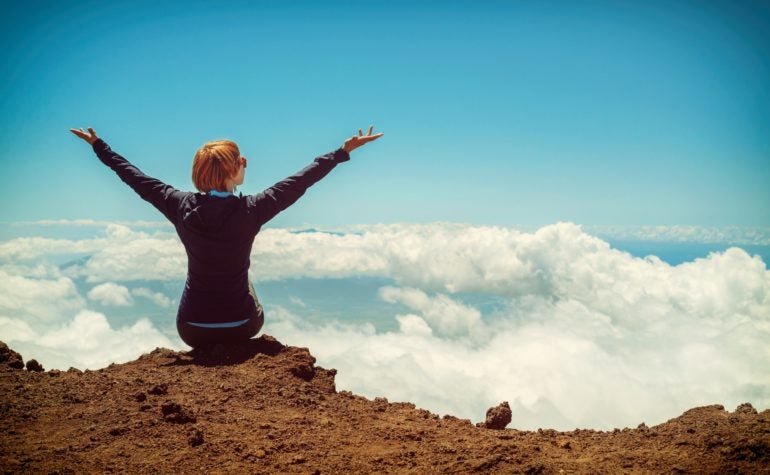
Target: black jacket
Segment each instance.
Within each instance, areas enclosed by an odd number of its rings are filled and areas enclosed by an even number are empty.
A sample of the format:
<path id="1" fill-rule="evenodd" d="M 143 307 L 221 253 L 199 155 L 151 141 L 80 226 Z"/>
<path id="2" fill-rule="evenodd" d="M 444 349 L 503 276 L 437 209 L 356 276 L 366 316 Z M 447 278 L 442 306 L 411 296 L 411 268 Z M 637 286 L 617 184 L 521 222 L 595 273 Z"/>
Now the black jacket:
<path id="1" fill-rule="evenodd" d="M 253 298 L 249 294 L 248 272 L 253 241 L 262 226 L 301 197 L 309 187 L 327 175 L 337 164 L 351 159 L 343 147 L 315 158 L 313 162 L 298 172 L 256 195 L 219 197 L 199 192 L 183 192 L 147 175 L 113 150 L 100 138 L 93 143 L 93 148 L 100 160 L 111 169 L 143 199 L 155 206 L 174 226 L 188 256 L 187 279 L 178 309 L 177 320 L 184 322 L 220 323 L 240 320 L 254 316 L 256 312 Z"/>

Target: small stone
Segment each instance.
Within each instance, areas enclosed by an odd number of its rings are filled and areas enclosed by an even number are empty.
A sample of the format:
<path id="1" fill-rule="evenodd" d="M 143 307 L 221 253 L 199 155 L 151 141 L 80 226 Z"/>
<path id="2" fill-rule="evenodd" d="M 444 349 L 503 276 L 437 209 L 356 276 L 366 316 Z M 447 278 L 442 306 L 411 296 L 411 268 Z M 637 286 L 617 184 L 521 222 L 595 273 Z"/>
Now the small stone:
<path id="1" fill-rule="evenodd" d="M 196 417 L 188 412 L 187 410 L 183 409 L 181 405 L 173 401 L 165 401 L 160 408 L 165 421 L 169 422 L 182 424 L 196 422 Z"/>
<path id="2" fill-rule="evenodd" d="M 193 428 L 190 433 L 190 435 L 188 439 L 188 443 L 193 447 L 200 445 L 204 442 L 204 436 L 201 430 L 197 428 Z"/>
<path id="3" fill-rule="evenodd" d="M 149 394 L 158 395 L 163 395 L 167 394 L 168 386 L 166 383 L 160 383 L 162 384 L 157 384 L 151 388 L 148 392 Z"/>
<path id="4" fill-rule="evenodd" d="M 136 401 L 141 402 L 145 401 L 147 399 L 147 395 L 144 392 L 140 391 L 136 393 L 133 396 Z"/>
<path id="5" fill-rule="evenodd" d="M 20 354 L 13 350 L 8 347 L 6 343 L 0 341 L 0 363 L 4 363 L 12 368 L 17 369 L 24 369 L 24 363 L 22 358 Z"/>
<path id="6" fill-rule="evenodd" d="M 162 404 L 161 409 L 162 413 L 164 416 L 175 413 L 178 413 L 182 411 L 181 405 L 173 401 L 166 401 Z"/>
<path id="7" fill-rule="evenodd" d="M 290 372 L 295 376 L 306 381 L 310 381 L 315 375 L 315 368 L 314 364 L 316 360 L 309 352 L 306 348 L 301 348 L 302 352 L 294 355 L 293 359 L 295 364 L 290 368 Z"/>
<path id="8" fill-rule="evenodd" d="M 43 366 L 35 359 L 31 359 L 26 362 L 26 368 L 28 371 L 39 372 L 43 372 L 44 370 Z"/>
<path id="9" fill-rule="evenodd" d="M 740 414 L 755 414 L 759 413 L 757 411 L 750 403 L 746 402 L 741 404 L 737 406 L 736 410 L 733 412 Z"/>
<path id="10" fill-rule="evenodd" d="M 489 429 L 502 430 L 512 421 L 512 412 L 507 401 L 504 401 L 496 407 L 489 408 L 486 413 L 486 419 L 483 426 Z"/>

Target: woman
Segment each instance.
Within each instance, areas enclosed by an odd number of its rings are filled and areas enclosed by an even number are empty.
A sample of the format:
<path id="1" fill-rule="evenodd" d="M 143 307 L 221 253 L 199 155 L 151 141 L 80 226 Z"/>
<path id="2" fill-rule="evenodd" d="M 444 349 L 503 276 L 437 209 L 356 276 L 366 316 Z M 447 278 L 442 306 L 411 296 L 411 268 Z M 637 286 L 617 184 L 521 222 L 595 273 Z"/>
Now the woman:
<path id="1" fill-rule="evenodd" d="M 99 159 L 110 168 L 143 199 L 155 206 L 174 226 L 188 256 L 187 278 L 177 313 L 177 329 L 182 340 L 194 349 L 248 340 L 259 332 L 264 322 L 264 311 L 248 278 L 251 250 L 254 238 L 262 226 L 301 197 L 309 187 L 325 176 L 339 163 L 349 160 L 353 150 L 380 137 L 382 133 L 372 135 L 373 125 L 367 135 L 360 130 L 338 149 L 315 158 L 313 162 L 298 172 L 256 195 L 235 195 L 236 186 L 243 183 L 247 161 L 240 153 L 238 146 L 230 140 L 219 140 L 206 143 L 196 153 L 193 162 L 192 179 L 199 192 L 183 192 L 147 175 L 111 149 L 104 140 L 97 136 L 93 128 L 69 130 L 91 144 Z"/>

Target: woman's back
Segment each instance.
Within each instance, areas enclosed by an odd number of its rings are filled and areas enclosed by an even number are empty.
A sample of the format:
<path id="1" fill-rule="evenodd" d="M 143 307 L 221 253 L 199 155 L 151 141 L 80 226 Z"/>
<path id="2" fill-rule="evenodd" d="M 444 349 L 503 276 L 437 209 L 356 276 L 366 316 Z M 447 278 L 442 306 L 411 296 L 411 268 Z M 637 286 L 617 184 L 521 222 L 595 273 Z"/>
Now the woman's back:
<path id="1" fill-rule="evenodd" d="M 110 168 L 143 199 L 155 206 L 175 227 L 188 255 L 188 273 L 184 291 L 180 300 L 177 321 L 186 322 L 225 323 L 248 318 L 254 311 L 254 300 L 249 294 L 248 270 L 250 265 L 249 257 L 254 238 L 263 225 L 299 199 L 308 188 L 328 174 L 336 165 L 350 159 L 349 153 L 342 147 L 317 157 L 306 167 L 256 195 L 238 196 L 228 193 L 223 197 L 205 193 L 183 192 L 147 175 L 113 150 L 101 138 L 97 138 L 91 145 L 101 161 Z"/>
<path id="2" fill-rule="evenodd" d="M 254 307 L 252 298 L 249 294 L 248 270 L 250 266 L 250 254 L 254 239 L 259 229 L 254 213 L 249 210 L 246 198 L 230 194 L 224 198 L 202 193 L 190 193 L 181 200 L 175 227 L 188 256 L 188 272 L 184 291 L 181 298 L 177 319 L 181 321 L 206 322 L 216 323 L 247 318 L 243 310 L 249 311 Z"/>
<path id="3" fill-rule="evenodd" d="M 193 164 L 193 180 L 199 193 L 184 192 L 146 174 L 116 152 L 89 127 L 89 133 L 74 129 L 69 130 L 90 144 L 100 160 L 112 170 L 143 199 L 153 205 L 174 225 L 188 256 L 187 278 L 177 313 L 177 327 L 183 340 L 193 346 L 218 338 L 229 341 L 252 337 L 262 326 L 263 312 L 248 278 L 252 243 L 262 226 L 301 197 L 308 188 L 328 174 L 337 164 L 350 160 L 350 151 L 381 136 L 371 134 L 373 125 L 367 135 L 359 134 L 348 139 L 341 148 L 317 157 L 302 170 L 255 195 L 235 195 L 230 191 L 243 182 L 247 162 L 233 141 L 225 140 L 209 142 L 197 152 Z M 215 333 L 198 332 L 197 327 Z"/>

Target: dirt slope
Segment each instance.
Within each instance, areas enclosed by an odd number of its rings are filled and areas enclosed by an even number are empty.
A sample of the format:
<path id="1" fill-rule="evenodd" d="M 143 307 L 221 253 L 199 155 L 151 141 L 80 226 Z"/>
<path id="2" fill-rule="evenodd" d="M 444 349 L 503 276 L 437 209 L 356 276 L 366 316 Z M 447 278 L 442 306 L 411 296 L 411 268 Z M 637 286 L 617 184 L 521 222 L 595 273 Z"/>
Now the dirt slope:
<path id="1" fill-rule="evenodd" d="M 286 347 L 267 335 L 239 347 L 203 355 L 159 348 L 133 361 L 93 371 L 29 371 L 16 353 L 0 342 L 0 467 L 4 473 L 87 473 L 91 472 L 178 473 L 464 473 L 770 473 L 770 411 L 757 412 L 748 404 L 728 413 L 719 405 L 694 408 L 661 425 L 611 431 L 496 430 L 473 426 L 470 421 L 433 414 L 408 403 L 390 403 L 382 398 L 369 399 L 335 389 L 334 370 L 319 368 L 306 348 Z"/>

